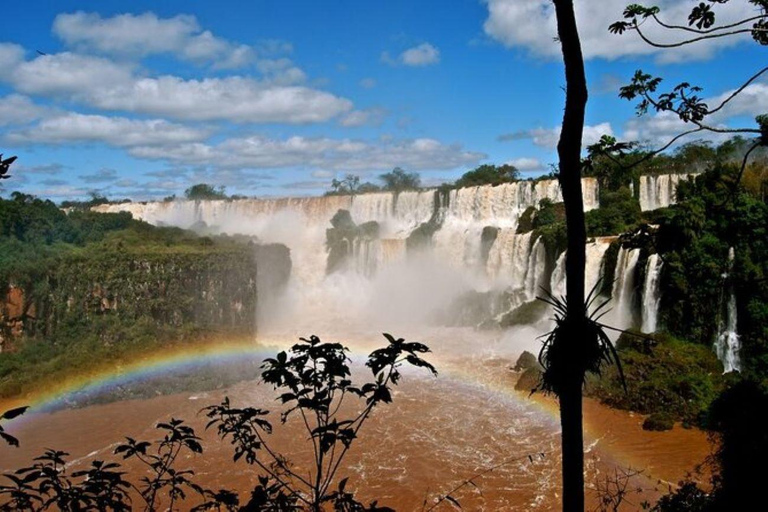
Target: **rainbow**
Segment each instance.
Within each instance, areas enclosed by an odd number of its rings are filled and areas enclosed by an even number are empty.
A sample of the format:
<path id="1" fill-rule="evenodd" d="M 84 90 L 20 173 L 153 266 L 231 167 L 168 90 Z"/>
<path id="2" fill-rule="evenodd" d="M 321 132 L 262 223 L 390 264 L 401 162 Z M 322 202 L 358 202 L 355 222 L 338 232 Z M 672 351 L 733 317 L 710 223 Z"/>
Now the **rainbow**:
<path id="1" fill-rule="evenodd" d="M 23 405 L 30 406 L 29 412 L 42 412 L 60 407 L 72 402 L 74 398 L 86 398 L 108 393 L 133 384 L 169 375 L 194 372 L 202 367 L 247 362 L 259 363 L 265 358 L 277 352 L 277 347 L 249 341 L 231 341 L 183 346 L 152 352 L 125 363 L 112 366 L 106 366 L 85 374 L 68 377 L 53 386 L 46 386 L 45 391 L 33 392 L 0 404 L 0 409 L 4 410 Z M 13 422 L 23 421 L 27 415 L 23 415 Z"/>

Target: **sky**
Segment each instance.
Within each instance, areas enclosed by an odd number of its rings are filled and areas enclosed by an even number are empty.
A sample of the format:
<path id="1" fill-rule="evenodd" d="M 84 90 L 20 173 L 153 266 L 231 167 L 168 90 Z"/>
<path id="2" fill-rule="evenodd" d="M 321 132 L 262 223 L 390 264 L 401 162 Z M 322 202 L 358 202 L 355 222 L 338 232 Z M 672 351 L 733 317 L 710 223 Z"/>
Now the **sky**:
<path id="1" fill-rule="evenodd" d="M 547 172 L 554 161 L 564 99 L 564 78 L 551 0 L 341 0 L 95 1 L 37 0 L 33 6 L 24 2 L 4 2 L 0 52 L 0 153 L 19 156 L 10 178 L 1 184 L 3 196 L 15 190 L 57 200 L 84 198 L 93 191 L 113 199 L 146 200 L 181 194 L 190 185 L 203 182 L 225 187 L 228 193 L 252 196 L 298 196 L 323 194 L 333 178 L 355 173 L 367 182 L 396 167 L 419 173 L 425 186 L 450 181 L 478 165 L 512 163 L 528 178 Z M 637 118 L 633 104 L 617 96 L 637 68 L 664 77 L 668 87 L 685 80 L 704 87 L 702 94 L 713 105 L 766 64 L 764 50 L 747 37 L 719 39 L 672 50 L 653 49 L 632 33 L 619 36 L 608 33 L 609 24 L 620 19 L 628 0 L 576 0 L 576 12 L 585 55 L 590 94 L 585 131 L 586 145 L 605 134 L 658 146 L 684 128 L 679 121 L 655 113 Z M 716 116 L 717 126 L 754 126 L 746 114 L 768 111 L 768 81 L 758 79 Z M 696 0 L 655 0 L 665 20 L 684 21 Z M 723 22 L 753 15 L 750 3 L 736 0 L 717 8 Z M 675 36 L 650 30 L 661 41 L 674 42 Z"/>

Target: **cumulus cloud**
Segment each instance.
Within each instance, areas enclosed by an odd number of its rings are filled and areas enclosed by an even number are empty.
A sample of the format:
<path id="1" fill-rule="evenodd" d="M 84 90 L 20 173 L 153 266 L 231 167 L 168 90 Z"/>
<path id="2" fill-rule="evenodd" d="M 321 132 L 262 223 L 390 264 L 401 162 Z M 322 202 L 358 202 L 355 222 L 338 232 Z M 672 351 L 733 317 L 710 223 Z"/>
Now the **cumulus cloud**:
<path id="1" fill-rule="evenodd" d="M 351 101 L 311 87 L 284 84 L 287 76 L 291 82 L 301 78 L 282 62 L 272 70 L 281 70 L 283 80 L 259 80 L 238 76 L 189 80 L 167 75 L 155 78 L 143 78 L 135 76 L 130 68 L 100 57 L 78 55 L 69 52 L 41 56 L 29 61 L 20 61 L 11 55 L 16 51 L 12 49 L 5 52 L 15 68 L 0 77 L 22 93 L 66 98 L 105 110 L 124 111 L 187 120 L 227 120 L 237 122 L 266 123 L 279 122 L 299 124 L 326 121 L 352 110 Z M 4 55 L 0 49 L 0 60 Z"/>
<path id="2" fill-rule="evenodd" d="M 530 158 L 522 157 L 520 158 L 514 159 L 508 162 L 507 163 L 515 167 L 523 172 L 529 172 L 541 170 L 545 167 L 541 162 L 541 161 L 535 158 Z"/>
<path id="3" fill-rule="evenodd" d="M 206 131 L 168 122 L 163 120 L 138 120 L 97 115 L 87 115 L 76 113 L 67 114 L 47 119 L 30 128 L 11 133 L 7 137 L 10 141 L 18 143 L 32 143 L 63 144 L 100 142 L 119 147 L 158 145 L 199 141 L 203 140 L 210 134 Z"/>
<path id="4" fill-rule="evenodd" d="M 379 108 L 371 108 L 373 109 L 357 110 L 351 112 L 340 119 L 339 124 L 346 127 L 355 127 L 367 125 L 380 125 L 383 121 L 386 115 L 386 110 Z"/>
<path id="5" fill-rule="evenodd" d="M 189 61 L 214 63 L 216 67 L 228 68 L 244 66 L 253 59 L 253 50 L 246 45 L 235 44 L 213 35 L 210 31 L 202 30 L 194 16 L 188 15 L 179 15 L 169 18 L 161 18 L 151 12 L 136 15 L 132 14 L 121 14 L 108 18 L 102 18 L 98 13 L 87 13 L 81 12 L 60 14 L 54 19 L 53 32 L 67 44 L 74 47 L 111 55 L 144 57 L 153 54 L 170 53 Z"/>
<path id="6" fill-rule="evenodd" d="M 609 33 L 608 28 L 611 23 L 622 19 L 622 13 L 627 4 L 626 0 L 605 0 L 597 2 L 575 2 L 575 11 L 585 58 L 615 59 L 626 56 L 657 55 L 661 61 L 671 62 L 689 59 L 705 59 L 711 57 L 718 49 L 736 45 L 750 36 L 718 38 L 675 49 L 657 49 L 643 42 L 637 34 L 630 33 L 619 36 Z M 522 48 L 539 57 L 561 58 L 560 46 L 556 39 L 556 23 L 554 6 L 550 0 L 484 0 L 488 8 L 488 17 L 484 24 L 485 34 L 511 48 Z M 678 23 L 685 23 L 692 6 L 690 2 L 683 2 L 679 0 L 659 0 L 655 3 L 661 8 L 660 19 Z M 725 24 L 754 15 L 753 7 L 747 2 L 731 2 L 716 6 L 719 22 Z M 643 28 L 652 39 L 665 43 L 674 42 L 679 39 L 671 39 L 669 31 L 652 28 L 649 22 Z M 673 31 L 672 37 L 681 33 Z"/>
<path id="7" fill-rule="evenodd" d="M 11 94 L 4 97 L 0 98 L 0 126 L 11 125 L 25 124 L 41 118 L 49 113 L 49 109 L 35 104 L 28 97 L 16 94 Z"/>
<path id="8" fill-rule="evenodd" d="M 531 139 L 535 145 L 550 149 L 556 148 L 560 137 L 561 127 L 551 128 L 538 128 L 510 133 L 501 135 L 497 138 L 500 141 L 510 141 Z M 583 139 L 583 146 L 585 146 L 596 143 L 602 135 L 613 135 L 614 132 L 610 123 L 605 122 L 592 126 L 588 125 L 584 126 Z"/>
<path id="9" fill-rule="evenodd" d="M 28 94 L 48 96 L 63 96 L 83 100 L 87 100 L 100 90 L 110 91 L 131 83 L 133 79 L 131 69 L 101 57 L 79 55 L 68 52 L 50 55 L 41 55 L 29 61 L 20 61 L 3 78 L 15 86 L 18 91 Z"/>
<path id="10" fill-rule="evenodd" d="M 383 63 L 393 66 L 403 65 L 413 67 L 420 67 L 427 66 L 439 63 L 440 59 L 440 53 L 438 48 L 429 43 L 423 43 L 407 49 L 397 56 L 397 58 L 393 58 L 388 51 L 382 52 L 380 59 Z"/>
<path id="11" fill-rule="evenodd" d="M 446 145 L 436 140 L 427 138 L 370 142 L 350 139 L 312 138 L 295 136 L 285 139 L 275 139 L 262 136 L 227 139 L 217 144 L 191 143 L 168 146 L 142 146 L 130 148 L 130 154 L 139 158 L 161 160 L 184 165 L 208 165 L 220 168 L 247 169 L 265 169 L 286 167 L 313 168 L 328 170 L 363 171 L 389 169 L 399 166 L 415 170 L 445 170 L 476 164 L 487 156 L 482 153 L 464 150 L 459 144 Z"/>
<path id="12" fill-rule="evenodd" d="M 423 43 L 421 44 L 406 50 L 400 55 L 400 60 L 404 65 L 411 66 L 425 66 L 439 63 L 440 57 L 440 52 L 436 47 L 429 43 Z"/>

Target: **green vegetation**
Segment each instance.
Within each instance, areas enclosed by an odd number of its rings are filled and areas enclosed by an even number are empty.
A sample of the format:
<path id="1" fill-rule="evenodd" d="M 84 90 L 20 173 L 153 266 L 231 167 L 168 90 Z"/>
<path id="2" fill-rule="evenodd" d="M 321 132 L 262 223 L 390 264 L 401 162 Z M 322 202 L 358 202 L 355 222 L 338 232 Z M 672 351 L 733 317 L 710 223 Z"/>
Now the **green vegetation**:
<path id="1" fill-rule="evenodd" d="M 227 199 L 228 197 L 225 192 L 223 186 L 216 188 L 208 184 L 202 183 L 191 186 L 184 191 L 185 197 L 189 200 L 220 200 Z"/>
<path id="2" fill-rule="evenodd" d="M 588 236 L 592 237 L 601 236 L 610 236 L 635 230 L 641 217 L 640 203 L 633 197 L 628 187 L 623 186 L 614 191 L 606 188 L 600 188 L 600 207 L 585 213 L 585 219 Z"/>
<path id="3" fill-rule="evenodd" d="M 77 209 L 66 214 L 52 203 L 22 194 L 14 194 L 10 200 L 0 200 L 0 286 L 3 290 L 0 317 L 3 351 L 0 355 L 0 396 L 6 397 L 28 391 L 42 382 L 94 368 L 95 364 L 108 364 L 176 342 L 188 342 L 217 332 L 252 333 L 255 316 L 256 251 L 242 241 L 226 237 L 201 237 L 177 228 L 158 228 L 133 219 L 129 213 L 99 213 Z"/>
<path id="4" fill-rule="evenodd" d="M 679 340 L 663 333 L 652 336 L 626 333 L 617 340 L 617 347 L 626 379 L 626 392 L 622 383 L 616 367 L 607 368 L 601 377 L 591 379 L 587 387 L 588 394 L 615 408 L 634 411 L 654 416 L 647 425 L 656 429 L 671 422 L 680 421 L 689 424 L 704 425 L 706 412 L 710 405 L 724 388 L 726 382 L 722 374 L 722 366 L 711 348 Z"/>
<path id="5" fill-rule="evenodd" d="M 396 193 L 409 190 L 417 190 L 421 188 L 421 180 L 418 173 L 405 171 L 399 167 L 395 167 L 391 172 L 380 175 L 379 178 L 384 184 L 381 189 L 385 191 L 390 191 Z"/>
<path id="6" fill-rule="evenodd" d="M 737 169 L 732 166 L 719 166 L 697 177 L 695 181 L 681 184 L 678 191 L 679 203 L 671 208 L 661 220 L 656 243 L 665 263 L 662 274 L 661 322 L 668 330 L 678 337 L 710 347 L 716 338 L 727 300 L 726 288 L 731 285 L 735 291 L 738 308 L 738 324 L 745 375 L 761 380 L 768 378 L 768 273 L 768 204 L 735 185 Z M 734 248 L 735 259 L 731 270 L 728 256 L 729 248 Z"/>
<path id="7" fill-rule="evenodd" d="M 488 164 L 483 164 L 473 170 L 466 173 L 453 184 L 455 188 L 471 187 L 485 185 L 490 185 L 494 186 L 519 180 L 519 173 L 518 169 L 511 165 L 507 164 L 498 165 Z"/>

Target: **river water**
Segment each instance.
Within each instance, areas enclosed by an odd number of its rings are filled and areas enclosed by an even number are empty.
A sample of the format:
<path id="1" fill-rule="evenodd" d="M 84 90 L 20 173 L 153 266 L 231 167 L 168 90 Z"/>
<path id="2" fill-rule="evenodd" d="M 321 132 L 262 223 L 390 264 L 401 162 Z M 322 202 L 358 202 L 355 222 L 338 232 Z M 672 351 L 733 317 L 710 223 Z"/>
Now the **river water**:
<path id="1" fill-rule="evenodd" d="M 420 510 L 467 479 L 497 464 L 501 466 L 453 494 L 466 510 L 556 510 L 560 507 L 559 428 L 554 401 L 513 390 L 517 375 L 509 369 L 515 361 L 512 336 L 527 337 L 531 332 L 480 333 L 467 329 L 444 329 L 408 334 L 407 339 L 423 341 L 434 349 L 429 358 L 441 371 L 437 379 L 417 370 L 408 370 L 396 390 L 393 403 L 376 409 L 346 458 L 340 476 L 350 476 L 348 488 L 357 489 L 358 497 L 405 511 Z M 22 443 L 19 449 L 3 447 L 0 467 L 5 471 L 25 465 L 46 446 L 70 452 L 70 471 L 87 466 L 93 460 L 113 460 L 112 450 L 126 436 L 149 440 L 155 439 L 154 424 L 172 417 L 183 418 L 203 433 L 205 422 L 198 410 L 229 396 L 236 405 L 249 405 L 280 411 L 274 390 L 255 381 L 244 381 L 222 389 L 191 393 L 180 391 L 173 394 L 28 415 L 9 429 Z M 631 486 L 643 488 L 623 510 L 634 510 L 643 499 L 654 499 L 668 488 L 666 482 L 677 482 L 709 453 L 709 445 L 703 432 L 676 427 L 672 432 L 654 433 L 641 430 L 642 416 L 608 409 L 589 400 L 585 402 L 586 478 L 590 487 L 619 468 L 644 469 L 644 476 L 634 478 Z M 194 469 L 198 483 L 214 489 L 226 487 L 246 495 L 258 472 L 243 462 L 232 463 L 232 447 L 209 432 L 203 434 L 205 452 L 180 461 L 180 467 Z M 275 413 L 273 445 L 300 468 L 306 468 L 312 451 L 302 424 L 293 420 L 281 426 Z M 364 354 L 385 342 L 383 338 L 359 334 L 324 338 L 342 341 L 352 349 L 355 379 L 369 376 L 359 364 L 365 360 Z M 594 505 L 598 495 L 588 490 L 588 500 Z M 141 469 L 128 464 L 133 475 L 141 475 Z M 183 511 L 197 503 L 193 500 L 181 506 Z M 438 510 L 452 508 L 446 501 Z M 285 347 L 293 338 L 285 336 Z M 279 338 L 272 334 L 270 343 Z"/>

